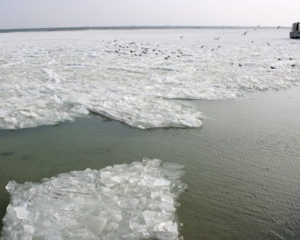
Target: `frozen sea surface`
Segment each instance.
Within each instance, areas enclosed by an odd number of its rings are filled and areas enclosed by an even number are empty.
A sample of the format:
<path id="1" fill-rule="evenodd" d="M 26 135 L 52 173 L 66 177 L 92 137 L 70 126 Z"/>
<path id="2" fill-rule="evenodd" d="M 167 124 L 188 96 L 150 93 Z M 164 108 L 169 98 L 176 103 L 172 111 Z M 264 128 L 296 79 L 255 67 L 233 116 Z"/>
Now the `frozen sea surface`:
<path id="1" fill-rule="evenodd" d="M 288 39 L 289 29 L 278 29 L 258 28 L 257 30 L 247 29 L 248 33 L 243 36 L 244 29 L 149 30 L 88 31 L 15 33 L 1 33 L 0 38 L 0 128 L 4 129 L 27 128 L 42 125 L 51 125 L 96 113 L 138 128 L 183 127 L 200 127 L 202 123 L 202 113 L 179 100 L 201 99 L 206 100 L 220 100 L 245 98 L 245 91 L 287 88 L 299 84 L 299 58 L 296 54 L 299 50 L 299 41 Z"/>
<path id="2" fill-rule="evenodd" d="M 14 181 L 9 182 L 6 188 L 11 193 L 11 201 L 7 209 L 7 213 L 3 220 L 4 226 L 2 230 L 3 240 L 20 239 L 28 240 L 35 239 L 65 239 L 103 239 L 110 240 L 123 239 L 131 240 L 146 239 L 179 240 L 179 225 L 175 212 L 178 204 L 177 200 L 180 194 L 186 189 L 186 185 L 181 182 L 180 178 L 183 173 L 183 166 L 175 163 L 163 163 L 159 160 L 154 159 L 128 164 L 116 165 L 97 170 L 74 171 L 44 180 L 40 183 L 27 182 L 23 184 L 18 184 Z"/>

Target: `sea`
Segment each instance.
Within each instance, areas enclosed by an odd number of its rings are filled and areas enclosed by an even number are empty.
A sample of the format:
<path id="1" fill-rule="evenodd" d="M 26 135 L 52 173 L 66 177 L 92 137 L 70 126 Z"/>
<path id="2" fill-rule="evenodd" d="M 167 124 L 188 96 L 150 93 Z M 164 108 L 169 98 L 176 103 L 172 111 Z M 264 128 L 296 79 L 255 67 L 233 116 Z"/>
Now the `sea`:
<path id="1" fill-rule="evenodd" d="M 206 239 L 210 240 L 225 239 L 300 239 L 300 233 L 300 161 L 300 107 L 299 40 L 289 39 L 289 28 L 237 27 L 139 28 L 64 29 L 7 31 L 0 32 L 0 219 L 4 218 L 13 199 L 5 188 L 11 180 L 21 185 L 30 181 L 39 186 L 46 179 L 55 179 L 59 174 L 88 169 L 100 170 L 112 166 L 125 166 L 148 159 L 155 159 L 184 166 L 184 174 L 180 180 L 188 186 L 176 199 L 176 222 L 178 226 L 178 238 L 187 240 Z M 141 239 L 166 239 L 152 233 Z M 101 237 L 107 229 L 97 233 Z M 35 234 L 30 229 L 27 234 Z M 174 230 L 163 228 L 165 232 Z M 8 223 L 4 220 L 1 227 Z"/>

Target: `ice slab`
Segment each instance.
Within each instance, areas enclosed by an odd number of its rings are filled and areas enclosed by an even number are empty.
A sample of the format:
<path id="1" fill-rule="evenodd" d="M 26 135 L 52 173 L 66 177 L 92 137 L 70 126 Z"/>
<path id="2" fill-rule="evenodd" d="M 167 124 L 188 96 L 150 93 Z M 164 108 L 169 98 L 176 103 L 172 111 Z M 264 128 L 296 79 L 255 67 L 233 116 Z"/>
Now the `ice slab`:
<path id="1" fill-rule="evenodd" d="M 41 183 L 35 183 L 27 182 L 23 184 L 19 184 L 14 181 L 8 183 L 6 189 L 12 196 L 3 220 L 4 226 L 2 230 L 2 240 L 21 239 L 56 239 L 70 240 L 78 239 L 135 240 L 155 238 L 161 240 L 176 240 L 180 239 L 178 219 L 176 215 L 176 208 L 179 204 L 178 197 L 187 187 L 180 179 L 184 172 L 182 165 L 174 163 L 165 163 L 157 159 L 145 159 L 141 162 L 110 166 L 100 170 L 87 169 L 83 171 L 73 171 L 69 173 L 64 173 L 49 179 L 43 179 Z"/>

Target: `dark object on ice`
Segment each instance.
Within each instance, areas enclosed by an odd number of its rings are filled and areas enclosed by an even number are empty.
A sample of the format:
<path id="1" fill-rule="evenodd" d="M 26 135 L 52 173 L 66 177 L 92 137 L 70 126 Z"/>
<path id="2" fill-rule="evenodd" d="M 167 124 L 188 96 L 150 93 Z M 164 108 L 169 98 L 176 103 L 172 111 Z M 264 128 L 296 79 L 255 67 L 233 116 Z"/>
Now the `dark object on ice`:
<path id="1" fill-rule="evenodd" d="M 300 37 L 300 22 L 295 22 L 297 23 L 293 23 L 292 27 L 292 31 L 290 33 L 290 38 L 295 39 L 299 39 Z"/>
<path id="2" fill-rule="evenodd" d="M 269 67 L 272 69 L 277 69 L 275 67 L 271 66 Z"/>

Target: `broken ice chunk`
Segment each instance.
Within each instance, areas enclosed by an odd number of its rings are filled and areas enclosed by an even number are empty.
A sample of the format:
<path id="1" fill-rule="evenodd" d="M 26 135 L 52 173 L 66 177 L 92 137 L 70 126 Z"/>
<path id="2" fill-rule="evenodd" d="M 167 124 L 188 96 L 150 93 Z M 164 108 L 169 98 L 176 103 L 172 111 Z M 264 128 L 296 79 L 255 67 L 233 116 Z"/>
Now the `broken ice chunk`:
<path id="1" fill-rule="evenodd" d="M 100 217 L 91 217 L 91 218 L 87 220 L 86 225 L 87 228 L 95 234 L 97 235 L 101 234 L 101 233 L 104 229 L 106 225 L 107 221 L 107 219 Z"/>
<path id="2" fill-rule="evenodd" d="M 64 173 L 50 179 L 43 179 L 41 183 L 30 183 L 18 184 L 12 180 L 5 188 L 11 193 L 11 200 L 3 221 L 4 225 L 2 231 L 3 239 L 46 239 L 65 240 L 82 239 L 97 240 L 101 239 L 112 240 L 118 239 L 129 240 L 135 240 L 153 238 L 160 240 L 179 240 L 175 210 L 176 212 L 177 198 L 182 191 L 179 189 L 180 183 L 181 169 L 172 168 L 172 164 L 163 165 L 159 159 L 147 159 L 140 162 L 135 162 L 128 165 L 124 164 L 97 170 L 73 171 L 69 173 Z M 166 173 L 171 171 L 173 177 L 169 178 Z"/>
<path id="3" fill-rule="evenodd" d="M 169 186 L 171 182 L 168 180 L 164 178 L 157 178 L 156 180 L 155 178 L 154 185 L 157 186 L 161 187 L 165 186 Z"/>
<path id="4" fill-rule="evenodd" d="M 21 207 L 15 207 L 14 210 L 15 211 L 18 218 L 22 220 L 22 219 L 26 219 L 27 221 L 29 214 L 29 213 L 25 208 Z"/>

